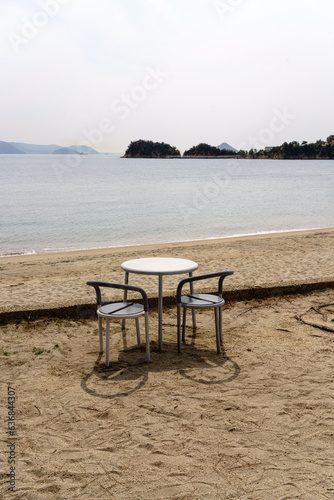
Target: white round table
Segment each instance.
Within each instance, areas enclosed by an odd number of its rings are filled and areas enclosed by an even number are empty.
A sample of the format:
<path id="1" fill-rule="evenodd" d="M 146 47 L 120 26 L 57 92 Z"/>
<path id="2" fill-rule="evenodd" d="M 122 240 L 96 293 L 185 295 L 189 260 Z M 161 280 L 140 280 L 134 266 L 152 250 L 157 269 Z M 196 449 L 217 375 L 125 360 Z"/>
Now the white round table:
<path id="1" fill-rule="evenodd" d="M 140 258 L 127 261 L 121 264 L 121 268 L 125 271 L 125 284 L 128 284 L 129 272 L 140 274 L 155 275 L 159 276 L 158 312 L 159 316 L 158 322 L 159 326 L 158 337 L 158 342 L 159 350 L 162 351 L 162 320 L 163 298 L 163 275 L 168 275 L 188 273 L 192 277 L 192 272 L 198 268 L 198 264 L 191 260 L 175 258 L 154 257 L 150 258 Z M 193 316 L 194 327 L 196 328 L 194 314 Z M 192 282 L 190 285 L 191 289 L 191 293 L 193 293 L 192 286 Z"/>

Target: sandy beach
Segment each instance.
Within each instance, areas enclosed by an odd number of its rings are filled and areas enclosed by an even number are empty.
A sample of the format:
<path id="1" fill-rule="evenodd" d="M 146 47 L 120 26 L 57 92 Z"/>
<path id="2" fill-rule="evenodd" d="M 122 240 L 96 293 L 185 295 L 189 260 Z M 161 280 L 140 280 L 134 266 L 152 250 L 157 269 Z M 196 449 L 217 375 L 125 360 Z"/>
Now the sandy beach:
<path id="1" fill-rule="evenodd" d="M 120 282 L 124 282 L 124 274 L 120 267 L 122 262 L 133 258 L 163 256 L 191 259 L 198 263 L 198 274 L 230 269 L 235 272 L 232 278 L 226 280 L 225 291 L 236 293 L 230 297 L 241 298 L 241 290 L 251 290 L 289 286 L 293 287 L 310 283 L 327 283 L 334 280 L 334 229 L 316 230 L 190 242 L 92 250 L 54 254 L 25 255 L 0 258 L 0 313 L 9 312 L 45 310 L 94 303 L 94 291 L 84 283 L 89 279 Z M 156 298 L 158 291 L 157 277 L 130 275 L 130 282 L 143 287 L 151 298 Z M 178 275 L 164 278 L 164 297 L 173 301 L 178 281 L 185 276 Z"/>
<path id="2" fill-rule="evenodd" d="M 118 499 L 331 499 L 334 494 L 333 384 L 334 362 L 334 301 L 333 229 L 151 246 L 0 258 L 0 310 L 1 404 L 2 440 L 0 498 L 21 499 L 107 498 Z M 209 311 L 198 312 L 196 334 L 189 325 L 181 355 L 176 352 L 176 310 L 173 299 L 180 276 L 167 276 L 164 282 L 163 352 L 157 351 L 157 278 L 135 275 L 132 281 L 146 289 L 153 304 L 150 315 L 151 364 L 145 363 L 145 351 L 137 349 L 134 325 L 129 321 L 124 335 L 118 322 L 111 322 L 111 365 L 106 369 L 104 355 L 99 354 L 97 319 L 84 314 L 87 307 L 95 302 L 94 291 L 85 285 L 87 279 L 124 281 L 120 265 L 125 260 L 145 256 L 171 256 L 195 260 L 200 265 L 195 274 L 231 268 L 236 274 L 226 279 L 226 295 L 229 299 L 223 313 L 224 354 L 216 355 L 213 313 Z M 15 492 L 8 491 L 10 440 L 15 440 Z M 15 435 L 9 436 L 8 391 L 15 396 Z M 245 296 L 256 292 L 257 298 L 245 300 Z"/>

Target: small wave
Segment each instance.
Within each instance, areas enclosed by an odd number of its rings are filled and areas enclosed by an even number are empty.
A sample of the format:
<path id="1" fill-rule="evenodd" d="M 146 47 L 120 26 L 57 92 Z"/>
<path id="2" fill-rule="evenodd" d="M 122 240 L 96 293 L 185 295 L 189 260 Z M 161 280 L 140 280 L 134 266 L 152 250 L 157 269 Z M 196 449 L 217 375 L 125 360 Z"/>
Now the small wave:
<path id="1" fill-rule="evenodd" d="M 177 243 L 188 243 L 195 242 L 216 240 L 246 237 L 286 233 L 297 232 L 332 229 L 329 227 L 314 227 L 308 228 L 300 228 L 262 231 L 257 232 L 241 233 L 226 235 L 217 235 L 209 237 L 205 237 L 192 239 L 180 239 L 176 237 L 172 239 L 157 241 L 148 241 L 137 243 L 133 242 L 114 245 L 106 245 L 90 247 L 86 246 L 78 247 L 66 247 L 52 248 L 46 247 L 38 251 L 33 250 L 28 252 L 14 252 L 1 254 L 0 257 L 11 257 L 31 255 L 51 253 L 57 253 L 76 252 L 94 250 L 105 250 L 113 248 L 139 247 L 149 245 L 159 245 Z"/>
<path id="2" fill-rule="evenodd" d="M 18 256 L 33 255 L 37 254 L 38 253 L 34 250 L 30 251 L 24 252 L 12 252 L 1 254 L 0 253 L 0 258 L 3 257 L 14 257 Z"/>

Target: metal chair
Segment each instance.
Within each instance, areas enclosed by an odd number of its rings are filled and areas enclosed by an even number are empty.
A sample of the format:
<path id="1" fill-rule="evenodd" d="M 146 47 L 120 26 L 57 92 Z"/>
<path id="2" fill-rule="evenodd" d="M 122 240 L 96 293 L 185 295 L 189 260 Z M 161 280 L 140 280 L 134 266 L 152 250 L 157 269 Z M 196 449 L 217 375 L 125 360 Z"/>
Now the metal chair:
<path id="1" fill-rule="evenodd" d="M 186 310 L 188 308 L 193 309 L 200 308 L 198 309 L 214 308 L 215 316 L 217 354 L 221 353 L 222 333 L 222 307 L 225 303 L 222 295 L 223 287 L 223 281 L 225 277 L 234 274 L 233 270 L 208 274 L 189 277 L 180 281 L 177 290 L 176 298 L 177 302 L 177 340 L 178 352 L 181 353 L 181 337 L 180 333 L 181 319 L 181 308 L 183 308 L 182 342 L 185 342 Z M 218 295 L 206 294 L 199 294 L 191 293 L 188 295 L 182 296 L 182 289 L 185 284 L 207 279 L 216 278 L 214 277 L 219 277 L 218 286 Z M 196 326 L 192 327 L 195 331 Z"/>
<path id="2" fill-rule="evenodd" d="M 97 300 L 97 307 L 98 323 L 100 347 L 100 353 L 103 352 L 102 318 L 106 318 L 106 366 L 109 366 L 110 332 L 110 319 L 115 318 L 115 319 L 134 318 L 136 322 L 137 342 L 139 348 L 141 348 L 139 322 L 139 316 L 145 315 L 146 356 L 146 361 L 150 363 L 149 323 L 148 325 L 148 300 L 146 292 L 141 288 L 133 285 L 94 281 L 87 281 L 87 285 L 93 286 L 95 288 Z M 125 291 L 130 291 L 139 292 L 142 296 L 143 300 L 143 304 L 126 301 L 102 305 L 101 287 L 105 287 L 117 289 L 121 289 Z"/>

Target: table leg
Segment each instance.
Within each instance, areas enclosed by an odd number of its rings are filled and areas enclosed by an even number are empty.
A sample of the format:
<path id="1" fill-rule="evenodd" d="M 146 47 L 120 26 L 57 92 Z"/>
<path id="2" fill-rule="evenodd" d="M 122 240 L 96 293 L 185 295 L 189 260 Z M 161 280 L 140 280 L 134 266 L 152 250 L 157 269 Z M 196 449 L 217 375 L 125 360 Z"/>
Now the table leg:
<path id="1" fill-rule="evenodd" d="M 158 304 L 158 324 L 159 322 L 158 329 L 158 346 L 160 353 L 162 350 L 162 322 L 163 302 L 163 275 L 159 274 L 159 283 Z"/>
<path id="2" fill-rule="evenodd" d="M 196 321 L 195 310 L 196 309 L 192 308 L 192 314 L 193 330 L 197 329 L 196 328 Z M 194 292 L 193 286 L 193 282 L 190 282 L 190 293 L 193 294 Z M 192 277 L 193 272 L 190 272 L 189 275 L 189 277 Z"/>
<path id="3" fill-rule="evenodd" d="M 125 275 L 124 284 L 128 284 L 129 278 L 129 272 L 127 271 L 125 271 Z M 124 302 L 126 302 L 127 298 L 127 290 L 124 290 L 123 299 Z M 125 319 L 123 319 L 122 322 L 122 330 L 126 329 L 125 328 Z"/>

